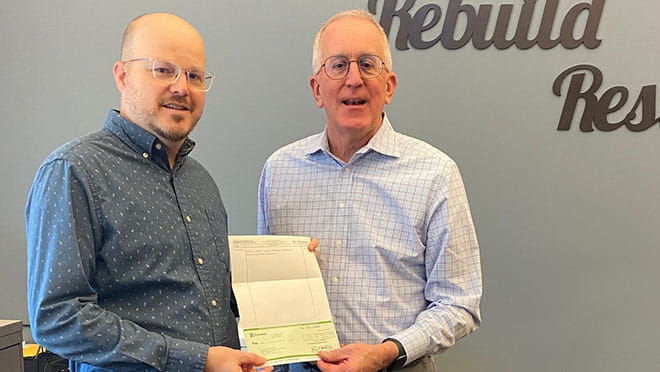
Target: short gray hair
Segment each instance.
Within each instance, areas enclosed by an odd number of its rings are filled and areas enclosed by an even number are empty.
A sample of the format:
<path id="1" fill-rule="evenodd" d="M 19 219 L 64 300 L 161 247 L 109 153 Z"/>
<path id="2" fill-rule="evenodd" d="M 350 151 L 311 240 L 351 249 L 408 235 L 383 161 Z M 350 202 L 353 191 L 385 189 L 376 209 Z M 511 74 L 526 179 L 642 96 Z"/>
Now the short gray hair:
<path id="1" fill-rule="evenodd" d="M 324 23 L 316 34 L 313 45 L 312 58 L 312 73 L 318 73 L 322 64 L 319 45 L 322 34 L 331 23 L 343 18 L 352 17 L 365 20 L 375 25 L 381 35 L 383 47 L 384 55 L 383 55 L 385 66 L 388 70 L 392 71 L 392 59 L 388 39 L 382 27 L 374 17 L 373 15 L 362 9 L 354 9 L 339 12 L 332 16 Z"/>

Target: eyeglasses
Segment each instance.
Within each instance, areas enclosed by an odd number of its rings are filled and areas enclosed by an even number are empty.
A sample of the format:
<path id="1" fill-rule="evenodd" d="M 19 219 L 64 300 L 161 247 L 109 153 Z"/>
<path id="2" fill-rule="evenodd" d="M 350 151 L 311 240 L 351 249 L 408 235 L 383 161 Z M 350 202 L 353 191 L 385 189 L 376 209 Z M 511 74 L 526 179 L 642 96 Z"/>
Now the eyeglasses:
<path id="1" fill-rule="evenodd" d="M 179 66 L 172 62 L 157 59 L 147 58 L 139 58 L 123 61 L 125 63 L 141 61 L 151 61 L 151 71 L 155 79 L 167 82 L 169 84 L 175 83 L 181 75 L 182 70 Z M 194 89 L 199 91 L 206 92 L 210 89 L 213 84 L 215 78 L 215 74 L 206 71 L 194 69 L 186 70 L 184 69 L 188 84 Z"/>
<path id="2" fill-rule="evenodd" d="M 330 79 L 337 80 L 343 79 L 349 72 L 351 62 L 355 61 L 356 62 L 361 76 L 366 79 L 370 79 L 378 77 L 383 70 L 385 64 L 381 58 L 375 55 L 364 54 L 356 59 L 350 59 L 344 56 L 332 56 L 327 58 L 321 66 L 325 71 L 326 74 Z"/>

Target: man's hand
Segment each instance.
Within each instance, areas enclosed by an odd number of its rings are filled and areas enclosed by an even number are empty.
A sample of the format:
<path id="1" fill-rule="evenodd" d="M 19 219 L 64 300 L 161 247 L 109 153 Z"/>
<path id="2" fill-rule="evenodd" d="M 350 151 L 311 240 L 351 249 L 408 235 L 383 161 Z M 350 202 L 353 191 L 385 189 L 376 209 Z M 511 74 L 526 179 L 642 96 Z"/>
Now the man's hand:
<path id="1" fill-rule="evenodd" d="M 209 347 L 204 372 L 256 372 L 256 367 L 263 365 L 266 361 L 266 359 L 255 354 L 220 346 Z M 272 371 L 273 367 L 269 366 L 260 370 L 260 372 L 268 372 Z"/>
<path id="2" fill-rule="evenodd" d="M 388 367 L 398 355 L 398 347 L 390 340 L 380 344 L 361 344 L 363 343 L 345 345 L 338 349 L 330 351 L 322 351 L 318 353 L 321 360 L 317 361 L 317 365 L 322 372 L 374 372 Z"/>
<path id="3" fill-rule="evenodd" d="M 315 257 L 318 258 L 320 254 L 317 249 L 319 245 L 319 240 L 315 238 L 311 238 L 310 242 L 308 246 L 308 250 L 314 253 Z"/>

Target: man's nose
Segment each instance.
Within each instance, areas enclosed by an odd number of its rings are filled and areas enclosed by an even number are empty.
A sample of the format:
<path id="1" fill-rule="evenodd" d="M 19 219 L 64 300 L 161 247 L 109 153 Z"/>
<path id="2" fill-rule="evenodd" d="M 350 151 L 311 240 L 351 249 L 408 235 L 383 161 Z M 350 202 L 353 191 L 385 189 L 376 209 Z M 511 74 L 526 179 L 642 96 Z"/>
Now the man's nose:
<path id="1" fill-rule="evenodd" d="M 182 72 L 181 73 L 178 78 L 174 82 L 170 84 L 170 88 L 171 93 L 177 95 L 184 96 L 188 95 L 189 91 L 189 88 L 186 73 Z"/>
<path id="2" fill-rule="evenodd" d="M 359 65 L 357 61 L 350 61 L 349 63 L 347 75 L 345 76 L 346 84 L 351 85 L 359 85 L 363 83 L 363 78 L 361 74 L 359 69 Z M 355 63 L 355 65 L 352 64 Z"/>

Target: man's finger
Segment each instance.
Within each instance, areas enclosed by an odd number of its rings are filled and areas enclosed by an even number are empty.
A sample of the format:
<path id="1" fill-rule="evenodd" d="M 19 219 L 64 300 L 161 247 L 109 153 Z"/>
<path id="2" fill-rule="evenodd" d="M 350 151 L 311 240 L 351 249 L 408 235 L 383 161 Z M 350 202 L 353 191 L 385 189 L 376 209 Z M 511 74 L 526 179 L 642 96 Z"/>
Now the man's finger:
<path id="1" fill-rule="evenodd" d="M 346 357 L 342 351 L 342 349 L 334 349 L 336 350 L 325 351 L 321 351 L 317 354 L 321 360 L 321 361 L 331 363 L 336 363 L 346 359 Z"/>
<path id="2" fill-rule="evenodd" d="M 262 364 L 266 363 L 266 359 L 265 358 L 253 353 L 246 352 L 242 352 L 240 358 L 240 363 L 244 365 L 259 366 L 264 365 Z"/>
<path id="3" fill-rule="evenodd" d="M 320 255 L 319 250 L 318 248 L 320 243 L 318 239 L 316 238 L 311 238 L 310 242 L 308 245 L 308 250 L 314 253 L 315 257 L 318 258 L 319 258 Z"/>

